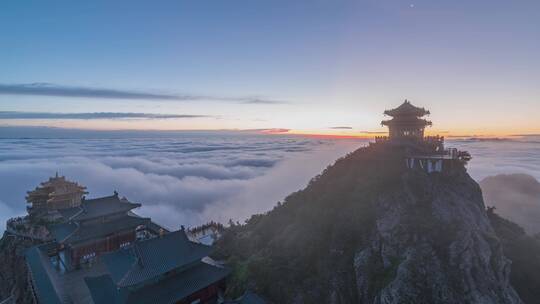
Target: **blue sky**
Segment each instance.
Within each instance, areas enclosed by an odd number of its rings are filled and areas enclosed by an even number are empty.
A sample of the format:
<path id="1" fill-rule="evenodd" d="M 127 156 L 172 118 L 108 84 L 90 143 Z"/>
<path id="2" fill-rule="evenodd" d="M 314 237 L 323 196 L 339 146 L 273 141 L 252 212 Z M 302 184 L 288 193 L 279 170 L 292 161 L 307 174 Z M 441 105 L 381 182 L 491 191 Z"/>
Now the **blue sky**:
<path id="1" fill-rule="evenodd" d="M 0 93 L 0 111 L 92 113 L 97 112 L 125 112 L 194 115 L 206 116 L 197 119 L 76 121 L 58 118 L 45 120 L 12 119 L 0 121 L 4 125 L 44 125 L 68 127 L 103 128 L 214 129 L 287 128 L 309 132 L 325 130 L 333 126 L 351 126 L 355 132 L 380 130 L 381 110 L 396 105 L 406 98 L 431 109 L 436 130 L 457 133 L 540 133 L 540 1 L 404 1 L 158 1 L 2 1 L 0 8 L 0 84 L 14 86 L 42 83 L 61 88 L 85 88 L 168 95 L 198 97 L 193 100 L 170 100 L 29 95 Z M 247 103 L 253 99 L 272 102 Z"/>

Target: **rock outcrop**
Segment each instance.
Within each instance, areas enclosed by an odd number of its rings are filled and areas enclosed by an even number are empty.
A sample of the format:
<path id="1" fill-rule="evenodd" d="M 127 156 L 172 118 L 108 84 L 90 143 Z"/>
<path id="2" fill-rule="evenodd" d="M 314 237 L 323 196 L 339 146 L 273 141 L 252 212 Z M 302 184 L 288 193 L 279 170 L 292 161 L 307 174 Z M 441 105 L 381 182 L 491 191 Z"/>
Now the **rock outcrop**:
<path id="1" fill-rule="evenodd" d="M 517 294 L 510 285 L 509 278 L 511 262 L 503 255 L 502 247 L 486 215 L 481 192 L 476 182 L 465 173 L 448 176 L 436 174 L 428 175 L 416 172 L 403 173 L 401 186 L 390 192 L 382 193 L 376 200 L 377 215 L 376 226 L 371 236 L 371 243 L 356 253 L 354 262 L 360 303 L 521 303 Z"/>
<path id="2" fill-rule="evenodd" d="M 525 303 L 534 304 L 540 303 L 540 268 L 540 235 L 532 236 L 526 234 L 523 228 L 512 222 L 503 218 L 494 212 L 493 208 L 488 208 L 488 216 L 493 227 L 503 246 L 505 256 L 512 261 L 512 269 L 510 275 L 510 281 L 512 285 L 516 290 L 521 298 Z"/>

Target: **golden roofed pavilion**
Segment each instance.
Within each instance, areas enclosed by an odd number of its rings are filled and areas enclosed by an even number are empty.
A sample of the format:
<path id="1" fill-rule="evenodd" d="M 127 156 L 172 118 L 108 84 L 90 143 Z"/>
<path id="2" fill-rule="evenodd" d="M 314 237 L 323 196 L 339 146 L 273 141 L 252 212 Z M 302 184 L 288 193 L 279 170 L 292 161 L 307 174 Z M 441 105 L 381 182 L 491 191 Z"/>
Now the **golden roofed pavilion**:
<path id="1" fill-rule="evenodd" d="M 86 187 L 78 184 L 78 183 L 67 180 L 64 176 L 59 176 L 57 172 L 54 177 L 50 177 L 48 181 L 43 182 L 33 190 L 27 192 L 26 201 L 32 205 L 28 207 L 29 213 L 35 214 L 50 211 L 80 206 L 83 195 L 87 194 Z"/>

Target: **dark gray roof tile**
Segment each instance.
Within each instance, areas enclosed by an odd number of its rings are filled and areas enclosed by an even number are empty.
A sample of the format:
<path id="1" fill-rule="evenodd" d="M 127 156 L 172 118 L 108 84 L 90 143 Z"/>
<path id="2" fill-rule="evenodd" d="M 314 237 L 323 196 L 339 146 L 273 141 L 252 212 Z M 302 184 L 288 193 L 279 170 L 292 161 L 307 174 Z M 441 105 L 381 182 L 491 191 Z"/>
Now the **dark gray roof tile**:
<path id="1" fill-rule="evenodd" d="M 212 247 L 192 242 L 187 237 L 184 231 L 180 230 L 174 232 L 168 233 L 163 236 L 135 243 L 126 249 L 111 253 L 102 256 L 102 259 L 107 267 L 115 284 L 120 287 L 136 285 L 150 279 L 154 278 L 172 270 L 186 268 L 199 261 L 210 253 Z"/>
<path id="2" fill-rule="evenodd" d="M 199 263 L 185 271 L 161 280 L 156 283 L 144 286 L 133 291 L 129 288 L 116 288 L 110 276 L 103 276 L 85 279 L 90 290 L 95 304 L 113 303 L 116 304 L 164 304 L 175 303 L 194 293 L 223 279 L 231 272 L 228 269 L 220 268 L 200 262 Z"/>
<path id="3" fill-rule="evenodd" d="M 25 256 L 26 261 L 34 284 L 33 285 L 35 292 L 38 298 L 39 303 L 48 304 L 60 304 L 61 302 L 47 272 L 44 265 L 48 262 L 48 258 L 38 246 L 34 246 L 26 251 Z"/>
<path id="4" fill-rule="evenodd" d="M 65 220 L 82 221 L 116 213 L 126 212 L 133 209 L 142 206 L 137 203 L 132 203 L 124 199 L 121 199 L 116 195 L 106 197 L 84 200 L 79 207 L 76 207 L 58 210 L 59 212 Z"/>
<path id="5" fill-rule="evenodd" d="M 88 224 L 79 225 L 78 223 L 69 222 L 55 225 L 50 228 L 52 234 L 56 241 L 60 243 L 75 243 L 97 238 L 101 238 L 114 233 L 129 230 L 135 230 L 136 227 L 140 225 L 146 225 L 151 222 L 149 218 L 136 217 L 125 215 L 125 216 L 113 219 L 104 223 Z"/>

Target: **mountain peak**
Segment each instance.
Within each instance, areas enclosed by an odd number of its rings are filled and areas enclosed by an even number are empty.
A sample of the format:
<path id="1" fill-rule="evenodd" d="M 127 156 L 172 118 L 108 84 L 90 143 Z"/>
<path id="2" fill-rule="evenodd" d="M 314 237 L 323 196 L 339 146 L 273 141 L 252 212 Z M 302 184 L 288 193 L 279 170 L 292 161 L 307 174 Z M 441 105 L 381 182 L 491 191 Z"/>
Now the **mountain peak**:
<path id="1" fill-rule="evenodd" d="M 310 182 L 306 188 L 287 197 L 284 202 L 266 214 L 252 217 L 245 225 L 231 227 L 220 243 L 220 253 L 227 256 L 237 271 L 233 277 L 232 290 L 248 281 L 252 282 L 258 291 L 279 303 L 522 303 L 509 281 L 510 263 L 503 253 L 502 247 L 487 217 L 479 186 L 466 172 L 463 163 L 457 163 L 451 171 L 429 172 L 408 167 L 404 161 L 407 155 L 406 148 L 389 145 L 373 145 L 358 150 L 339 160 Z"/>

